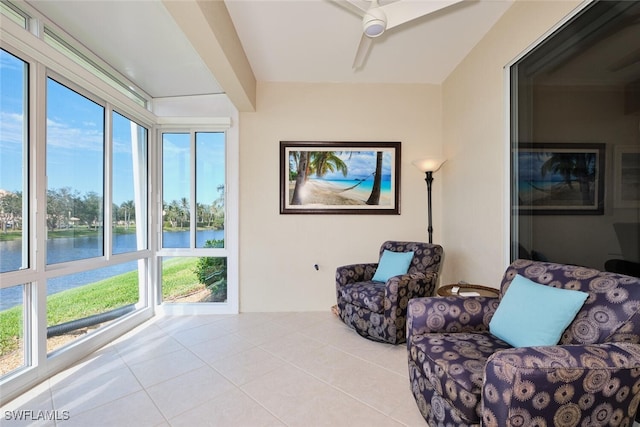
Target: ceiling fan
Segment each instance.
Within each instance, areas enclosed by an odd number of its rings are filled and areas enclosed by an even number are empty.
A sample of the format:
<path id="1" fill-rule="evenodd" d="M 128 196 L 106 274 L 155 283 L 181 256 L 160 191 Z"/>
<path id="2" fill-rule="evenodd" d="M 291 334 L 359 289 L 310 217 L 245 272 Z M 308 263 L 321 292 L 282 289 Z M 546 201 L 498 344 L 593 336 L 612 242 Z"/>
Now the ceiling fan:
<path id="1" fill-rule="evenodd" d="M 426 15 L 430 14 L 465 0 L 399 0 L 388 4 L 380 5 L 378 0 L 370 0 L 370 4 L 368 8 L 363 6 L 356 0 L 330 0 L 335 3 L 352 12 L 362 17 L 363 33 L 354 59 L 353 68 L 358 69 L 362 67 L 373 42 L 373 40 L 383 34 L 385 31 Z"/>

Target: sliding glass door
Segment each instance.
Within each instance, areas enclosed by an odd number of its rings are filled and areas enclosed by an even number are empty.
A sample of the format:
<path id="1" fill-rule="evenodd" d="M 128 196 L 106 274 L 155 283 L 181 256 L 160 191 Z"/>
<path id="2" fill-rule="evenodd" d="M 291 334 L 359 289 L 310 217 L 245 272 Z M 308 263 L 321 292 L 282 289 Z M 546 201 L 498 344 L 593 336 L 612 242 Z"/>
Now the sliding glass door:
<path id="1" fill-rule="evenodd" d="M 592 3 L 514 64 L 511 68 L 512 129 L 511 194 L 512 205 L 511 258 L 526 258 L 581 265 L 636 275 L 640 274 L 640 27 L 640 2 L 600 1 Z"/>

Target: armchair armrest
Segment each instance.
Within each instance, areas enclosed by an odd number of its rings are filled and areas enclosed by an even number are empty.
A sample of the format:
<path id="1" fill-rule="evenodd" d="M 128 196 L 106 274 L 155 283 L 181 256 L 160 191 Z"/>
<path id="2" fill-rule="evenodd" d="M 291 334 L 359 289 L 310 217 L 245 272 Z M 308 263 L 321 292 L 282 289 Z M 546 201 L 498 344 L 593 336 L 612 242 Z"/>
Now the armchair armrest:
<path id="1" fill-rule="evenodd" d="M 431 333 L 472 332 L 483 332 L 489 330 L 489 323 L 498 306 L 499 301 L 498 297 L 466 297 L 456 296 L 415 298 L 409 302 L 407 325 L 407 337 Z"/>
<path id="2" fill-rule="evenodd" d="M 424 297 L 433 294 L 436 284 L 438 275 L 434 272 L 423 273 L 422 272 L 400 275 L 389 278 L 385 285 L 385 315 L 394 320 L 401 318 L 404 324 L 408 305 L 413 298 L 418 297 Z"/>
<path id="3" fill-rule="evenodd" d="M 562 420 L 572 425 L 632 425 L 638 405 L 640 384 L 640 344 L 618 343 L 537 347 L 528 347 L 498 351 L 489 357 L 486 367 L 482 395 L 483 407 L 482 411 L 483 425 L 490 426 L 524 425 L 532 424 L 541 425 L 558 425 L 553 420 Z"/>
<path id="4" fill-rule="evenodd" d="M 336 272 L 336 284 L 343 286 L 347 284 L 372 280 L 378 265 L 378 263 L 360 263 L 358 264 L 351 264 L 337 267 Z"/>
<path id="5" fill-rule="evenodd" d="M 402 305 L 406 307 L 409 301 L 415 297 L 424 297 L 431 296 L 434 292 L 438 276 L 436 272 L 429 271 L 425 273 L 420 272 L 395 276 L 390 278 L 386 283 L 386 298 L 394 297 L 394 299 L 405 299 L 407 303 Z"/>

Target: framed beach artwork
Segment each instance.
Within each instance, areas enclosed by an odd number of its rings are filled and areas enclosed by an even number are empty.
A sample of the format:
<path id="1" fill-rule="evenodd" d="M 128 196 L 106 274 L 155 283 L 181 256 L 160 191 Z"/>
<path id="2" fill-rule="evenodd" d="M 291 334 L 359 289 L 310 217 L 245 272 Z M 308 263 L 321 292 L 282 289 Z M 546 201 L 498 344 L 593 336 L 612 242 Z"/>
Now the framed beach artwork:
<path id="1" fill-rule="evenodd" d="M 517 206 L 521 214 L 574 215 L 602 215 L 604 211 L 604 182 L 605 144 L 595 143 L 531 143 L 529 144 L 520 144 L 516 158 L 518 179 L 517 196 Z"/>
<path id="2" fill-rule="evenodd" d="M 400 162 L 400 142 L 300 142 L 280 141 L 280 214 L 399 214 Z"/>

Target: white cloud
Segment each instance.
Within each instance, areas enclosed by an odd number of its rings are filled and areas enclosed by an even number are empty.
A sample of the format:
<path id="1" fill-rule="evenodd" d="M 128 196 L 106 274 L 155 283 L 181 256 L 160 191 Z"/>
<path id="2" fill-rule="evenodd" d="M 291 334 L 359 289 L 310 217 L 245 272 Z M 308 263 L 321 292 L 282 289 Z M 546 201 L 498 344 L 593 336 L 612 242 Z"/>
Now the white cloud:
<path id="1" fill-rule="evenodd" d="M 58 122 L 51 119 L 47 119 L 47 145 L 50 147 L 56 147 L 76 150 L 103 151 L 104 139 L 104 135 L 101 128 L 95 129 L 88 128 L 84 129 L 76 127 L 71 127 L 64 123 Z"/>

